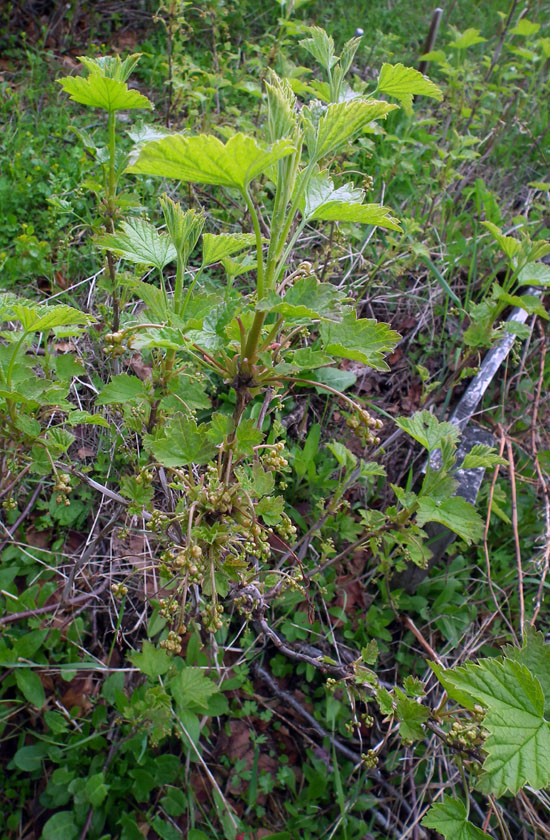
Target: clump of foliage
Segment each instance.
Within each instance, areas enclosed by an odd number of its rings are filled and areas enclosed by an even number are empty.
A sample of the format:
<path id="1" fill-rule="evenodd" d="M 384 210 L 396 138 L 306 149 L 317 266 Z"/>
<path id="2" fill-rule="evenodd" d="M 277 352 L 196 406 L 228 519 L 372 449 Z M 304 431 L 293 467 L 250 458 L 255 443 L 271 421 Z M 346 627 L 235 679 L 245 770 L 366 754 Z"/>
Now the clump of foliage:
<path id="1" fill-rule="evenodd" d="M 424 408 L 395 419 L 352 391 L 354 366 L 383 374 L 403 337 L 364 305 L 363 295 L 403 245 L 430 268 L 453 316 L 466 323 L 457 380 L 480 348 L 492 346 L 505 332 L 499 320 L 509 305 L 545 319 L 546 309 L 531 288 L 548 285 L 548 241 L 537 232 L 504 235 L 500 215 L 483 223 L 506 257 L 506 271 L 475 301 L 468 288 L 464 305 L 420 243 L 416 221 L 368 198 L 375 177 L 393 154 L 393 196 L 410 176 L 398 166 L 414 128 L 414 97 L 442 102 L 442 88 L 404 63 L 384 63 L 375 81 L 351 77 L 361 38 L 353 37 L 337 52 L 333 38 L 319 27 L 299 27 L 287 7 L 256 88 L 266 98 L 255 120 L 217 110 L 213 133 L 137 124 L 122 138 L 120 112 L 152 111 L 152 100 L 129 83 L 141 56 L 80 58 L 87 74 L 58 80 L 73 101 L 107 116 L 105 138 L 77 132 L 94 168 L 85 185 L 96 197 L 92 243 L 105 257 L 100 303 L 92 310 L 3 293 L 0 359 L 4 507 L 9 545 L 1 572 L 5 631 L 0 658 L 8 669 L 1 689 L 6 711 L 0 723 L 11 749 L 8 832 L 21 832 L 26 797 L 48 769 L 40 794 L 43 838 L 181 836 L 202 840 L 222 831 L 226 837 L 253 836 L 276 789 L 288 799 L 280 837 L 314 837 L 317 811 L 339 806 L 333 836 L 360 838 L 371 829 L 366 816 L 377 805 L 370 791 L 406 756 L 413 786 L 426 780 L 423 761 L 431 749 L 460 771 L 464 797 L 446 795 L 423 814 L 422 825 L 450 837 L 489 837 L 469 808 L 486 794 L 504 837 L 507 831 L 498 798 L 548 787 L 548 644 L 531 626 L 522 630 L 522 645 L 488 650 L 476 662 L 450 666 L 419 634 L 432 668 L 424 680 L 412 675 L 407 653 L 387 679 L 392 622 L 399 618 L 418 640 L 419 632 L 409 615 L 429 616 L 434 593 L 445 614 L 433 617 L 443 638 L 454 641 L 464 630 L 464 603 L 448 581 L 427 580 L 413 596 L 395 588 L 396 574 L 431 566 L 434 528 L 441 525 L 460 538 L 451 569 L 468 572 L 464 554 L 487 539 L 488 524 L 457 491 L 459 470 L 495 470 L 491 492 L 506 523 L 506 502 L 495 488 L 499 469 L 513 465 L 486 445 L 477 445 L 458 463 L 459 428 Z M 267 736 L 247 733 L 252 765 L 223 755 L 224 723 L 236 739 L 237 722 L 272 720 L 271 706 L 259 711 L 258 680 L 293 708 L 303 706 L 273 679 L 298 676 L 316 700 L 316 715 L 299 712 L 327 746 L 304 756 L 300 778 L 284 760 L 284 733 L 262 752 Z M 448 46 L 460 60 L 430 55 L 446 73 L 450 111 L 465 121 L 445 157 L 429 216 L 440 202 L 443 227 L 470 140 L 467 131 L 486 109 L 485 97 L 500 92 L 479 88 L 471 108 L 462 101 L 471 69 L 463 52 L 482 41 L 469 29 Z M 30 490 L 30 511 L 41 492 L 41 529 L 80 528 L 93 513 L 91 492 L 115 510 L 71 571 L 63 567 L 63 539 L 27 558 L 13 538 L 27 514 L 18 512 L 24 487 Z M 393 483 L 379 457 L 381 436 L 391 421 L 428 459 L 421 477 Z M 337 563 L 357 548 L 364 553 L 370 604 L 359 622 L 338 607 Z M 88 594 L 73 595 L 75 577 L 114 527 L 120 547 L 138 538 L 147 558 L 113 563 L 100 586 L 87 576 Z M 353 238 L 374 249 L 376 228 L 387 250 L 367 282 L 339 283 L 332 251 Z M 52 630 L 39 617 L 54 611 L 59 569 L 64 575 L 62 599 L 71 608 L 110 597 L 112 625 L 102 631 L 77 616 Z M 293 437 L 286 419 L 298 399 L 314 400 L 328 394 L 339 415 L 321 449 L 321 422 Z M 275 72 L 293 25 L 302 39 L 292 47 L 317 62 L 322 78 Z M 166 123 L 176 115 L 179 3 L 160 8 L 172 46 Z M 106 678 L 52 707 L 45 689 L 61 695 L 61 680 L 74 683 L 80 670 Z M 23 725 L 26 709 L 42 711 L 43 730 L 28 744 Z M 428 182 L 437 135 L 425 133 L 420 183 Z M 93 463 L 76 468 L 73 452 L 90 439 L 98 443 Z M 86 652 L 87 636 L 103 632 L 109 641 L 102 659 Z M 214 810 L 189 791 L 206 778 Z M 424 403 L 435 390 L 427 368 L 419 364 Z M 129 630 L 139 602 L 146 633 Z M 47 686 L 46 668 L 54 662 L 60 682 Z M 326 606 L 343 628 L 344 647 L 336 635 Z M 478 183 L 476 196 L 490 208 L 490 194 Z M 520 22 L 515 35 L 531 38 L 536 32 Z M 124 658 L 120 638 L 130 639 L 135 649 Z M 391 822 L 382 812 L 377 822 L 386 832 Z M 522 579 L 519 615 L 526 619 Z M 363 172 L 377 149 L 372 175 Z"/>

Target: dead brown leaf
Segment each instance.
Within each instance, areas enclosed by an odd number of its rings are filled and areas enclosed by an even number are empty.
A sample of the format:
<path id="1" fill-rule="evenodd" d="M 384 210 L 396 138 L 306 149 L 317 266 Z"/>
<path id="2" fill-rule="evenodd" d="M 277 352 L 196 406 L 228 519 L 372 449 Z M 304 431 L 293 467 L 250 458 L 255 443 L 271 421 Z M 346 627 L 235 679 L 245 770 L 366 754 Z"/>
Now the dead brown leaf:
<path id="1" fill-rule="evenodd" d="M 52 345 L 54 350 L 59 353 L 66 353 L 75 351 L 76 347 L 74 343 L 70 341 L 60 341 L 56 342 Z"/>
<path id="2" fill-rule="evenodd" d="M 53 538 L 51 530 L 48 529 L 40 531 L 36 529 L 31 525 L 25 530 L 25 540 L 28 545 L 37 548 L 48 549 Z"/>
<path id="3" fill-rule="evenodd" d="M 365 589 L 360 579 L 354 576 L 341 575 L 336 578 L 336 591 L 338 592 L 334 604 L 344 610 L 347 615 L 359 615 L 364 612 L 366 605 Z M 343 622 L 341 619 L 334 618 L 334 625 L 338 627 L 342 626 Z"/>
<path id="4" fill-rule="evenodd" d="M 79 458 L 83 460 L 88 457 L 94 457 L 97 451 L 86 445 L 81 447 L 77 450 L 77 454 Z"/>
<path id="5" fill-rule="evenodd" d="M 130 366 L 135 374 L 140 380 L 145 381 L 151 380 L 152 376 L 152 365 L 144 363 L 141 353 L 134 353 L 130 360 Z"/>
<path id="6" fill-rule="evenodd" d="M 402 359 L 403 355 L 403 350 L 401 346 L 398 346 L 394 352 L 388 355 L 387 361 L 390 366 L 394 365 Z"/>
<path id="7" fill-rule="evenodd" d="M 81 68 L 81 64 L 69 55 L 63 55 L 61 58 L 61 63 L 63 67 L 70 71 L 76 70 Z"/>
<path id="8" fill-rule="evenodd" d="M 55 282 L 58 287 L 64 290 L 68 288 L 69 283 L 68 279 L 64 273 L 59 270 L 55 270 L 54 274 L 55 278 Z"/>
<path id="9" fill-rule="evenodd" d="M 84 676 L 78 676 L 69 683 L 66 690 L 62 696 L 61 701 L 63 705 L 68 711 L 74 707 L 78 707 L 82 713 L 89 711 L 92 707 L 92 703 L 90 699 L 93 691 L 93 682 L 91 674 Z"/>

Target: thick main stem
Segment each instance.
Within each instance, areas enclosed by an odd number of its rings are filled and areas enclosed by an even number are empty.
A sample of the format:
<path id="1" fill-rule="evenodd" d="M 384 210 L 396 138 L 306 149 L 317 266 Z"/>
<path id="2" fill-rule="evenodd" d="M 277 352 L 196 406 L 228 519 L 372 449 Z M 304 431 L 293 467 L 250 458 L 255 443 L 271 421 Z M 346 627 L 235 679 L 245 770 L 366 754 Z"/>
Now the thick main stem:
<path id="1" fill-rule="evenodd" d="M 245 351 L 245 357 L 251 365 L 257 360 L 258 348 L 261 336 L 261 331 L 265 320 L 266 314 L 263 312 L 257 312 L 248 336 Z"/>
<path id="2" fill-rule="evenodd" d="M 116 176 L 115 158 L 116 152 L 116 118 L 115 111 L 109 111 L 108 118 L 108 141 L 109 159 L 107 189 L 107 208 L 108 226 L 112 234 L 115 230 Z M 118 292 L 118 287 L 112 252 L 107 252 L 106 256 L 109 274 L 112 286 L 113 316 L 112 326 L 115 333 L 119 330 L 120 322 L 120 304 Z"/>
<path id="3" fill-rule="evenodd" d="M 109 111 L 108 120 L 108 138 L 109 160 L 108 189 L 108 198 L 109 214 L 111 221 L 113 231 L 114 229 L 114 201 L 116 193 L 116 182 L 115 159 L 116 140 L 115 123 L 116 118 L 115 111 Z"/>
<path id="4" fill-rule="evenodd" d="M 257 298 L 260 299 L 264 296 L 264 272 L 262 248 L 262 240 L 258 215 L 255 207 L 247 188 L 244 188 L 243 193 L 250 215 L 256 239 L 257 263 Z"/>
<path id="5" fill-rule="evenodd" d="M 174 292 L 174 310 L 179 316 L 182 301 L 184 273 L 184 265 L 179 252 L 177 258 L 176 276 Z"/>

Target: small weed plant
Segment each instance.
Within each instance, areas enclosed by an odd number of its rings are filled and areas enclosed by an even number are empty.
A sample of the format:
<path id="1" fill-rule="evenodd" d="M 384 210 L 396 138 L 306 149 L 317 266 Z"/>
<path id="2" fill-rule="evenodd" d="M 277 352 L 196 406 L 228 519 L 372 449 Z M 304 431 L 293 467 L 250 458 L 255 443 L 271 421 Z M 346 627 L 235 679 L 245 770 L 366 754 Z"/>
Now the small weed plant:
<path id="1" fill-rule="evenodd" d="M 261 735 L 251 745 L 254 767 L 233 766 L 234 778 L 249 783 L 247 806 L 236 810 L 201 757 L 202 745 L 240 687 L 253 696 L 243 658 L 223 680 L 221 648 L 240 626 L 245 648 L 262 640 L 276 649 L 272 673 L 285 677 L 290 662 L 326 695 L 327 715 L 337 733 L 351 710 L 359 709 L 362 731 L 372 730 L 375 715 L 397 728 L 403 753 L 422 752 L 427 736 L 435 736 L 459 769 L 464 796 L 446 795 L 426 812 L 421 823 L 450 839 L 477 840 L 490 836 L 470 820 L 471 789 L 487 795 L 497 816 L 496 798 L 550 785 L 550 649 L 541 633 L 526 625 L 520 645 L 449 669 L 435 657 L 429 664 L 441 690 L 436 705 L 418 678 L 387 682 L 377 664 L 390 621 L 399 616 L 407 596 L 391 582 L 412 567 L 429 568 L 431 525 L 445 526 L 467 546 L 483 541 L 484 523 L 476 509 L 457 494 L 457 470 L 497 468 L 508 463 L 490 447 L 478 444 L 457 464 L 458 428 L 425 410 L 391 422 L 425 450 L 426 468 L 420 483 L 390 486 L 383 466 L 374 457 L 384 416 L 359 396 L 350 397 L 350 363 L 383 372 L 401 337 L 387 324 L 366 316 L 357 294 L 325 279 L 326 263 L 307 253 L 312 232 L 328 240 L 362 224 L 402 237 L 404 228 L 391 208 L 367 200 L 372 181 L 361 172 L 360 185 L 343 174 L 362 139 L 380 136 L 389 147 L 400 138 L 384 135 L 384 122 L 401 107 L 410 120 L 415 96 L 442 100 L 441 89 L 415 68 L 384 63 L 375 82 L 349 82 L 360 38 L 351 38 L 337 55 L 333 39 L 322 28 L 310 27 L 299 47 L 321 69 L 321 79 L 291 82 L 265 67 L 265 111 L 246 133 L 218 120 L 216 135 L 142 125 L 129 130 L 132 147 L 120 138 L 119 112 L 152 110 L 152 102 L 128 83 L 140 55 L 80 59 L 87 74 L 58 80 L 72 101 L 107 114 L 106 144 L 100 146 L 85 130 L 78 133 L 96 168 L 87 182 L 98 200 L 93 242 L 104 257 L 103 305 L 92 315 L 74 306 L 36 303 L 8 292 L 1 295 L 0 406 L 2 413 L 2 496 L 8 524 L 18 528 L 18 488 L 31 475 L 51 493 L 47 520 L 71 524 L 90 510 L 85 494 L 92 488 L 116 505 L 114 521 L 124 520 L 119 539 L 130 538 L 140 522 L 151 550 L 146 642 L 128 658 L 143 680 L 131 697 L 124 692 L 124 672 L 118 669 L 104 680 L 91 722 L 76 733 L 59 711 L 47 710 L 48 735 L 31 746 L 21 740 L 12 763 L 14 770 L 39 775 L 45 758 L 58 766 L 46 781 L 40 803 L 56 812 L 44 825 L 43 838 L 141 837 L 148 828 L 172 840 L 173 823 L 156 815 L 139 824 L 129 813 L 113 814 L 113 805 L 126 796 L 145 803 L 153 790 L 162 789 L 164 815 L 175 819 L 188 810 L 179 760 L 156 749 L 177 740 L 189 764 L 204 767 L 226 838 L 244 837 L 259 792 L 266 798 L 276 785 L 298 797 L 294 772 L 282 764 L 276 777 L 259 772 Z M 368 552 L 373 593 L 368 615 L 373 631 L 346 661 L 300 642 L 320 618 L 326 571 L 336 563 L 341 538 Z M 549 284 L 546 240 L 507 236 L 488 219 L 484 224 L 507 258 L 506 273 L 480 304 L 471 304 L 467 344 L 475 350 L 500 337 L 494 323 L 508 305 L 546 317 L 540 298 L 519 288 Z M 61 651 L 61 637 L 37 625 L 27 635 L 10 630 L 0 643 L 1 659 L 11 667 L 1 689 L 18 691 L 32 708 L 45 706 L 44 684 L 36 671 L 52 657 L 71 679 L 77 668 Z M 334 437 L 318 459 L 321 426 L 313 424 L 299 443 L 291 439 L 284 421 L 296 394 L 331 397 L 353 438 L 355 451 Z M 68 452 L 86 428 L 103 437 L 115 467 L 110 487 L 72 464 Z M 0 576 L 12 612 L 44 609 L 55 567 L 50 557 L 39 586 L 27 588 L 24 604 L 11 585 L 25 565 L 16 552 Z M 119 607 L 115 638 L 138 586 L 136 569 L 116 570 L 108 586 Z M 377 768 L 384 741 L 366 736 L 351 756 L 366 790 Z M 447 72 L 451 87 L 464 70 L 460 52 L 476 42 L 470 30 L 454 40 L 455 64 L 440 52 L 428 56 Z M 369 826 L 347 816 L 341 778 L 339 796 L 345 837 L 363 837 Z M 322 770 L 318 755 L 308 766 L 311 802 L 323 802 Z M 162 3 L 161 12 L 178 60 L 175 24 L 183 4 Z M 158 195 L 162 221 L 144 218 L 139 186 Z M 470 123 L 485 105 L 483 95 L 467 110 L 458 83 L 452 104 Z M 93 372 L 74 351 L 77 340 L 103 361 Z M 176 99 L 171 65 L 166 123 L 170 123 Z M 308 523 L 300 511 L 300 494 L 308 496 L 315 516 Z M 89 774 L 81 777 L 76 754 L 89 751 Z M 78 649 L 84 631 L 74 622 L 71 643 Z M 362 501 L 351 510 L 350 489 L 360 487 Z M 363 790 L 355 791 L 357 808 L 368 809 Z M 391 504 L 368 505 L 375 491 Z M 200 840 L 208 835 L 191 825 L 189 837 Z M 302 547 L 313 546 L 315 562 L 306 561 Z M 70 498 L 84 487 L 80 509 Z M 84 377 L 94 398 L 81 396 Z M 104 667 L 110 669 L 116 637 Z M 256 664 L 260 679 L 273 679 Z"/>

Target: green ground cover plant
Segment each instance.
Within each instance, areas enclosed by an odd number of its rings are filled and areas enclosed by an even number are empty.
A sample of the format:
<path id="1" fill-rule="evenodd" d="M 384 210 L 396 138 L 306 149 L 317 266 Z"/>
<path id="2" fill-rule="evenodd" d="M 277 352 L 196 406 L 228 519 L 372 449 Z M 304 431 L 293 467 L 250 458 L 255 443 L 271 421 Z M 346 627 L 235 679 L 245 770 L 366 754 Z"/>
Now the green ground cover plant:
<path id="1" fill-rule="evenodd" d="M 457 3 L 428 61 L 429 78 L 415 69 L 428 24 L 409 33 L 407 21 L 423 19 L 413 3 L 392 30 L 355 34 L 346 8 L 340 27 L 316 26 L 315 3 L 274 3 L 261 22 L 247 22 L 254 3 L 161 3 L 141 53 L 81 54 L 75 73 L 58 75 L 30 152 L 24 119 L 35 110 L 34 89 L 54 61 L 27 47 L 34 85 L 23 95 L 8 74 L 3 158 L 16 154 L 1 184 L 8 209 L 1 280 L 2 558 L 0 569 L 0 770 L 4 779 L 0 825 L 6 838 L 226 838 L 503 837 L 547 832 L 549 660 L 544 602 L 550 531 L 545 287 L 550 283 L 547 160 L 548 40 L 542 8 Z M 503 319 L 513 305 L 527 312 L 508 365 L 488 392 L 482 419 L 494 432 L 496 447 L 478 444 L 458 462 L 460 431 L 447 414 L 488 350 L 507 332 Z M 73 126 L 65 164 L 46 178 L 36 161 L 57 147 L 49 120 L 56 118 L 61 135 Z M 476 507 L 455 493 L 463 470 L 488 472 Z M 442 525 L 457 538 L 440 558 L 433 536 Z M 45 199 L 35 205 L 22 187 L 30 176 Z M 390 8 L 372 19 L 383 30 Z M 60 281 L 59 253 L 70 252 Z"/>

